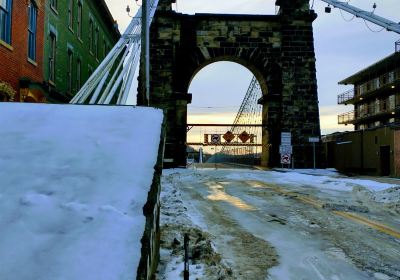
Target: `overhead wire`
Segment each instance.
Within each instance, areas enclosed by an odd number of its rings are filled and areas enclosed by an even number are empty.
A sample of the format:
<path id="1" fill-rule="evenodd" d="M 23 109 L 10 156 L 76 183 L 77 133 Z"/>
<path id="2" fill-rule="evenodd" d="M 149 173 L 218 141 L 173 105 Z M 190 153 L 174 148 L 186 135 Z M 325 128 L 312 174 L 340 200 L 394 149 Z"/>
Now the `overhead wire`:
<path id="1" fill-rule="evenodd" d="M 374 30 L 370 27 L 365 19 L 364 18 L 364 22 L 366 26 L 371 32 L 378 33 L 384 30 L 386 28 L 382 27 L 382 28 L 378 30 Z M 374 9 L 371 12 L 371 14 L 374 14 L 376 10 L 377 6 L 376 2 L 375 1 L 372 7 Z"/>
<path id="2" fill-rule="evenodd" d="M 382 29 L 377 30 L 373 30 L 368 24 L 366 20 L 364 20 L 365 26 L 372 32 L 377 33 L 381 32 L 386 28 L 384 27 L 380 28 Z"/>
<path id="3" fill-rule="evenodd" d="M 346 19 L 344 15 L 342 10 L 340 9 L 339 9 L 342 19 L 347 22 L 351 22 L 355 17 L 355 15 L 353 15 L 350 19 Z"/>
<path id="4" fill-rule="evenodd" d="M 368 30 L 369 30 L 374 33 L 378 33 L 383 31 L 385 28 L 386 27 L 382 27 L 382 28 L 378 30 L 374 30 L 368 23 L 366 19 L 363 19 L 364 23 Z M 353 14 L 353 16 L 347 20 L 343 13 L 342 9 L 340 7 L 339 9 L 340 13 L 343 20 L 347 22 L 351 22 L 357 16 Z M 372 9 L 373 10 L 369 13 L 371 14 L 375 14 L 375 13 L 377 6 L 376 2 L 373 2 Z M 346 3 L 349 4 L 351 0 L 347 0 Z"/>

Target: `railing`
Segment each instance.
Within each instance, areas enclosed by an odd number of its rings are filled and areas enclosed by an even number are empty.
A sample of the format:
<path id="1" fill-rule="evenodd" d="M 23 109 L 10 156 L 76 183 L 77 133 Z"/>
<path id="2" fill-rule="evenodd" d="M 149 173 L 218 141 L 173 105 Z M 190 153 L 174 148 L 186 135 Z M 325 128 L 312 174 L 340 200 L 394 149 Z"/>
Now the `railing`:
<path id="1" fill-rule="evenodd" d="M 352 123 L 355 119 L 355 111 L 350 111 L 352 112 L 345 113 L 338 116 L 338 124 L 348 124 Z"/>
<path id="2" fill-rule="evenodd" d="M 394 94 L 386 100 L 377 100 L 373 103 L 369 104 L 364 104 L 360 105 L 357 109 L 350 112 L 345 113 L 338 116 L 338 124 L 349 124 L 365 118 L 376 116 L 383 114 L 390 114 L 388 113 L 394 114 L 397 107 L 396 104 Z"/>
<path id="3" fill-rule="evenodd" d="M 354 98 L 354 89 L 355 88 L 351 89 L 343 93 L 338 95 L 338 104 L 344 104 L 348 101 Z"/>
<path id="4" fill-rule="evenodd" d="M 365 106 L 361 105 L 360 106 L 357 110 L 357 118 L 362 118 L 374 116 L 385 113 L 393 112 L 395 109 L 395 104 L 394 95 L 393 98 L 389 98 L 388 100 L 379 100 L 371 104 Z"/>
<path id="5" fill-rule="evenodd" d="M 396 82 L 400 82 L 400 67 L 390 72 L 384 74 L 378 77 L 368 81 L 354 88 L 343 93 L 338 95 L 338 104 L 345 104 L 356 97 L 360 97 L 361 98 L 367 94 L 384 87 L 395 83 Z"/>

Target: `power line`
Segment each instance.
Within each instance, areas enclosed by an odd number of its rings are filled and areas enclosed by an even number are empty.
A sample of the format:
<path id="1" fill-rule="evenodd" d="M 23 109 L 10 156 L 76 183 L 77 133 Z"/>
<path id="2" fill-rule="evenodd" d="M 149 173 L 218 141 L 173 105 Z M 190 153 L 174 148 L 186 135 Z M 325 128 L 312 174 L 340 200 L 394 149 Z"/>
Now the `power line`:
<path id="1" fill-rule="evenodd" d="M 379 30 L 373 30 L 368 24 L 366 20 L 364 20 L 365 25 L 371 32 L 378 33 L 384 30 L 386 28 L 383 27 Z"/>

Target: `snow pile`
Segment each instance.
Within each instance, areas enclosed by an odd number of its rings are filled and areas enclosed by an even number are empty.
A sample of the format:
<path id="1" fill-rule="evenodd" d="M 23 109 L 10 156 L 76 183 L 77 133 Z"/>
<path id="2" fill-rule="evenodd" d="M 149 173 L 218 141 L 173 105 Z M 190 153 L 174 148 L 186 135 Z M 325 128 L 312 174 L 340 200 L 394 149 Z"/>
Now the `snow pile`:
<path id="1" fill-rule="evenodd" d="M 373 197 L 374 201 L 384 203 L 400 203 L 400 186 L 391 188 L 381 191 L 375 193 Z"/>
<path id="2" fill-rule="evenodd" d="M 222 261 L 221 257 L 216 251 L 212 242 L 212 236 L 203 230 L 206 230 L 206 223 L 202 220 L 201 216 L 191 204 L 183 199 L 180 188 L 173 179 L 176 175 L 182 181 L 198 176 L 189 169 L 176 169 L 174 170 L 163 170 L 163 176 L 161 198 L 161 204 L 162 204 L 160 221 L 161 227 L 161 253 L 157 279 L 164 280 L 172 280 L 183 279 L 184 261 L 184 235 L 186 232 L 189 236 L 189 263 L 190 279 L 224 280 L 235 279 L 232 275 L 232 270 Z"/>
<path id="3" fill-rule="evenodd" d="M 162 119 L 162 112 L 154 109 L 128 107 L 0 103 L 0 261 L 0 279 L 59 279 L 81 279 L 90 280 L 135 279 L 140 256 L 140 239 L 144 233 L 145 218 L 142 211 L 152 180 L 158 152 Z"/>
<path id="4" fill-rule="evenodd" d="M 351 179 L 347 177 L 339 176 L 331 170 L 326 171 L 324 170 L 284 170 L 280 169 L 277 171 L 271 171 L 267 172 L 263 171 L 256 171 L 249 173 L 245 170 L 232 170 L 232 173 L 228 175 L 228 179 L 240 180 L 244 179 L 251 180 L 259 180 L 272 183 L 296 186 L 303 186 L 312 187 L 320 189 L 324 189 L 340 191 L 352 191 L 354 187 L 362 187 L 370 191 L 374 191 L 374 192 L 386 190 L 397 187 L 399 186 L 395 184 L 381 183 L 376 181 L 363 179 Z"/>

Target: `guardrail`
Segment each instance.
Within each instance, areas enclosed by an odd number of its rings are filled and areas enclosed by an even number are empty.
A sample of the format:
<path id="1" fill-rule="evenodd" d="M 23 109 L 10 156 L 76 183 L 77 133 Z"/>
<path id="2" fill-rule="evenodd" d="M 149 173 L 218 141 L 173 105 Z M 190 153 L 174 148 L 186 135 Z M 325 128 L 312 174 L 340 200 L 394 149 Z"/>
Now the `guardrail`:
<path id="1" fill-rule="evenodd" d="M 400 106 L 395 104 L 395 100 L 394 99 L 382 100 L 378 101 L 372 104 L 366 105 L 360 105 L 360 107 L 353 111 L 338 115 L 338 124 L 349 124 L 361 119 L 375 116 L 383 114 L 395 114 L 395 112 Z"/>
<path id="2" fill-rule="evenodd" d="M 352 112 L 343 113 L 345 114 L 338 115 L 338 124 L 348 124 L 352 123 L 355 119 L 355 111 L 350 111 Z"/>
<path id="3" fill-rule="evenodd" d="M 344 104 L 348 101 L 354 98 L 355 94 L 354 89 L 355 88 L 351 89 L 343 93 L 338 95 L 338 104 Z"/>

